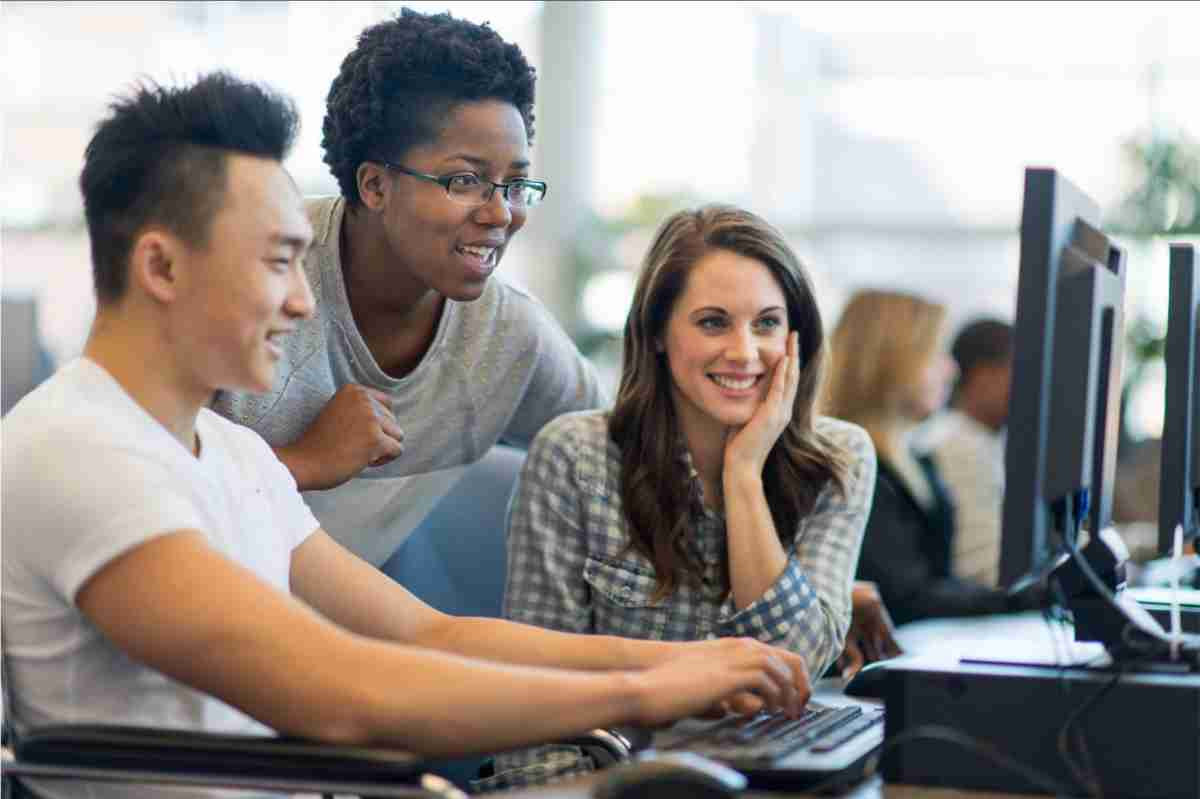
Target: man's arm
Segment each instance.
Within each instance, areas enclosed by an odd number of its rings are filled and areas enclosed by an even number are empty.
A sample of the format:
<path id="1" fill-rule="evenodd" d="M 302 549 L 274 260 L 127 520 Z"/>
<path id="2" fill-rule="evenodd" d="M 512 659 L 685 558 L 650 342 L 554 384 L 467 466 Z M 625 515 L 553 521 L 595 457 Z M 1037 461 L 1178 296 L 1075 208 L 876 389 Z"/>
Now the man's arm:
<path id="1" fill-rule="evenodd" d="M 504 620 L 450 616 L 426 605 L 397 583 L 341 546 L 322 530 L 311 535 L 293 553 L 291 575 L 292 592 L 329 619 L 363 636 L 406 643 L 455 654 L 517 664 L 588 670 L 641 669 L 663 663 L 681 654 L 679 644 L 596 635 L 574 635 Z"/>
<path id="2" fill-rule="evenodd" d="M 639 670 L 660 667 L 693 657 L 723 659 L 729 647 L 760 647 L 783 665 L 799 708 L 808 701 L 811 688 L 803 659 L 791 651 L 751 641 L 749 637 L 686 642 L 666 642 L 601 635 L 576 635 L 506 620 L 449 616 L 433 609 L 333 540 L 321 530 L 310 536 L 292 555 L 291 590 L 328 618 L 363 636 L 412 644 L 447 653 L 533 667 L 565 668 L 575 670 Z M 753 712 L 762 706 L 760 700 L 743 693 L 730 698 L 729 706 L 741 712 Z"/>
<path id="3" fill-rule="evenodd" d="M 798 710 L 789 669 L 767 649 L 749 642 L 670 661 L 667 666 L 641 672 L 588 673 L 492 664 L 427 649 L 383 642 L 336 626 L 213 550 L 198 531 L 179 531 L 158 536 L 115 558 L 88 579 L 75 597 L 80 610 L 123 652 L 174 679 L 219 698 L 282 732 L 337 742 L 378 742 L 436 755 L 499 750 L 566 736 L 592 727 L 630 721 L 651 724 L 698 712 L 743 690 L 761 692 L 771 705 Z M 315 597 L 327 606 L 317 610 L 364 619 L 366 606 L 349 600 L 333 604 L 324 592 Z M 331 565 L 335 582 L 353 576 L 345 562 Z M 407 604 L 401 598 L 386 610 Z"/>

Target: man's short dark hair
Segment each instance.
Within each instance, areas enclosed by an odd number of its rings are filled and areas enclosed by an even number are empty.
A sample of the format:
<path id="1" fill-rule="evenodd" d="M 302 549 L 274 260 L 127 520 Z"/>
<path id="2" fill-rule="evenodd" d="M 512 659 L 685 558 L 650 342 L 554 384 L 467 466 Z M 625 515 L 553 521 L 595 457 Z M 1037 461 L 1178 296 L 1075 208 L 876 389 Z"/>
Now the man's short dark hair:
<path id="1" fill-rule="evenodd" d="M 496 100 L 512 104 L 521 113 L 529 140 L 533 139 L 535 71 L 515 44 L 507 43 L 487 25 L 456 19 L 448 13 L 425 15 L 406 8 L 397 16 L 363 30 L 353 51 L 344 60 L 328 94 L 323 133 L 324 158 L 338 182 L 342 195 L 353 208 L 360 204 L 356 174 L 362 162 L 379 159 L 399 161 L 414 147 L 436 140 L 448 115 L 464 102 Z"/>
<path id="2" fill-rule="evenodd" d="M 136 235 L 150 224 L 161 225 L 193 247 L 206 247 L 211 223 L 222 203 L 226 182 L 226 155 L 240 153 L 282 161 L 298 130 L 298 116 L 292 101 L 265 86 L 241 81 L 221 71 L 205 76 L 186 88 L 166 88 L 150 82 L 136 87 L 130 95 L 114 100 L 87 147 L 80 182 L 91 246 L 95 289 L 100 303 L 119 299 L 127 283 L 127 263 Z"/>
<path id="3" fill-rule="evenodd" d="M 962 328 L 953 342 L 951 353 L 959 368 L 960 382 L 965 381 L 973 369 L 980 365 L 997 364 L 1006 363 L 1012 356 L 1012 325 L 997 319 L 986 318 L 972 321 Z"/>

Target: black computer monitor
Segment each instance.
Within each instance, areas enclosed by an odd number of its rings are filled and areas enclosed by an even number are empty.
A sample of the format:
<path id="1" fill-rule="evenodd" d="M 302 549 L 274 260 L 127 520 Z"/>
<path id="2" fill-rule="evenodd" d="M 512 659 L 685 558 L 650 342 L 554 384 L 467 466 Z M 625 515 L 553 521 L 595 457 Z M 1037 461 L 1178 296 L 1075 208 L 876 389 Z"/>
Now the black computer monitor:
<path id="1" fill-rule="evenodd" d="M 1006 480 L 1003 512 L 1000 569 L 1001 584 L 1014 589 L 1051 568 L 1072 540 L 1086 508 L 1087 527 L 1097 532 L 1109 526 L 1115 469 L 1123 342 L 1124 253 L 1099 230 L 1097 204 L 1053 169 L 1026 169 L 1021 226 L 1020 267 L 1013 344 L 1013 368 L 1005 462 Z"/>
<path id="2" fill-rule="evenodd" d="M 1159 506 L 1159 552 L 1169 556 L 1173 550 L 1175 526 L 1182 525 L 1185 540 L 1196 538 L 1200 531 L 1200 370 L 1197 363 L 1198 354 L 1197 337 L 1200 330 L 1200 277 L 1193 244 L 1173 244 L 1170 248 L 1169 312 L 1165 351 L 1166 381 L 1164 425 L 1162 439 Z"/>

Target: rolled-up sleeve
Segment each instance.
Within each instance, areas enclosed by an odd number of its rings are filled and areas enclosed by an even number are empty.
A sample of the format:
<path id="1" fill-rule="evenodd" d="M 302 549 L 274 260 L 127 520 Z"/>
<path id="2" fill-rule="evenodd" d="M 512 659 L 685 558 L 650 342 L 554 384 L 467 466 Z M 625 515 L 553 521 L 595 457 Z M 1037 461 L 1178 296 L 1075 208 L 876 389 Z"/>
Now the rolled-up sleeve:
<path id="1" fill-rule="evenodd" d="M 876 472 L 876 454 L 867 433 L 854 425 L 822 418 L 823 433 L 847 454 L 849 468 L 844 495 L 831 483 L 822 490 L 811 513 L 800 522 L 785 569 L 771 586 L 754 602 L 738 612 L 731 597 L 723 604 L 718 622 L 719 636 L 748 636 L 789 649 L 805 657 L 812 675 L 821 675 L 840 655 L 850 623 L 854 574 L 872 501 Z"/>

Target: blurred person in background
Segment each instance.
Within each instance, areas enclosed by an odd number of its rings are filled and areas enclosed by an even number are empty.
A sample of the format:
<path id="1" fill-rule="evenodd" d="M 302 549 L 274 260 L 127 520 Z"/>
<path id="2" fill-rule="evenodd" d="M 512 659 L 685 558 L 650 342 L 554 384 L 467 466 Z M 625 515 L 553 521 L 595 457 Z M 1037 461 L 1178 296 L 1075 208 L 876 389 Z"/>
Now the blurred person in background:
<path id="1" fill-rule="evenodd" d="M 958 369 L 958 379 L 951 395 L 950 408 L 932 418 L 922 431 L 918 448 L 933 454 L 957 513 L 957 532 L 954 543 L 953 572 L 957 576 L 991 586 L 997 585 L 1004 482 L 1004 448 L 1012 367 L 1012 326 L 999 319 L 972 320 L 959 331 L 950 350 Z"/>
<path id="2" fill-rule="evenodd" d="M 848 303 L 832 334 L 830 375 L 825 413 L 860 425 L 869 432 L 878 454 L 878 477 L 858 568 L 858 578 L 875 583 L 889 612 L 898 624 L 927 617 L 976 615 L 1022 608 L 1021 599 L 1010 600 L 1004 591 L 955 575 L 954 550 L 957 531 L 956 510 L 933 457 L 914 451 L 910 437 L 916 427 L 943 406 L 957 370 L 944 345 L 946 308 L 912 294 L 890 291 L 868 290 L 856 293 Z"/>
<path id="3" fill-rule="evenodd" d="M 363 31 L 329 90 L 323 140 L 326 161 L 340 185 L 341 196 L 308 198 L 305 209 L 315 233 L 304 267 L 316 297 L 316 311 L 285 343 L 274 383 L 265 394 L 223 393 L 214 404 L 217 411 L 261 433 L 294 476 L 316 516 L 336 539 L 376 565 L 384 564 L 442 496 L 499 441 L 526 447 L 546 421 L 565 412 L 604 405 L 596 373 L 542 303 L 494 276 L 509 243 L 547 192 L 546 184 L 530 176 L 535 75 L 521 51 L 484 24 L 408 10 Z M 492 503 L 498 536 L 515 466 L 493 497 L 466 500 L 472 507 Z"/>

